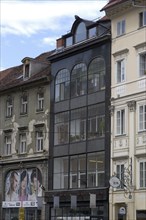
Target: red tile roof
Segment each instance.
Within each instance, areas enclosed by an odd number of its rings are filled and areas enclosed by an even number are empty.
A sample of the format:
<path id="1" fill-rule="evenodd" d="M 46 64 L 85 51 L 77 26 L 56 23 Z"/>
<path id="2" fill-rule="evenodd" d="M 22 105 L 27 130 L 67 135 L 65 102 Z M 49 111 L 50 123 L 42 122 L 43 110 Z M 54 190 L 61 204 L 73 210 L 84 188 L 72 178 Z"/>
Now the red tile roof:
<path id="1" fill-rule="evenodd" d="M 128 0 L 109 0 L 109 2 L 100 10 L 102 11 L 112 7 L 118 4 L 122 3 L 126 1 L 130 1 Z"/>
<path id="2" fill-rule="evenodd" d="M 50 74 L 50 62 L 46 59 L 55 51 L 51 51 L 49 52 L 43 53 L 33 59 L 32 60 L 36 62 L 40 62 L 45 63 L 48 65 L 44 69 L 37 73 L 32 75 L 28 80 L 24 81 L 23 78 L 23 64 L 19 66 L 17 66 L 1 71 L 0 72 L 0 91 L 3 91 L 8 89 L 13 88 L 17 86 L 24 85 L 25 83 L 25 85 L 29 83 L 43 78 L 44 77 L 48 77 Z"/>

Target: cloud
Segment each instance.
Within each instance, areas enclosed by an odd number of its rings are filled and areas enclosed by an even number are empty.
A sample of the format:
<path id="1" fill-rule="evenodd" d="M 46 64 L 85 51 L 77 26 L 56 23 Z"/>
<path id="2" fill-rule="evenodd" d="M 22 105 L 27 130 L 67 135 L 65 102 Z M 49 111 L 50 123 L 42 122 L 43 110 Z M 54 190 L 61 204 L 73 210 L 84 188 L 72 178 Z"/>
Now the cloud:
<path id="1" fill-rule="evenodd" d="M 83 18 L 92 20 L 102 15 L 99 11 L 107 1 L 98 1 L 100 0 L 92 1 L 60 1 L 53 1 L 55 0 L 49 1 L 35 1 L 37 0 L 30 1 L 16 0 L 6 1 L 2 0 L 1 5 L 1 33 L 3 35 L 11 34 L 18 35 L 24 35 L 29 37 L 34 34 L 41 30 L 45 30 L 47 29 L 55 32 L 56 31 L 63 29 L 67 31 L 68 28 L 74 20 L 74 15 L 76 14 Z M 63 18 L 63 23 L 61 22 Z M 70 24 L 67 22 L 70 21 Z"/>

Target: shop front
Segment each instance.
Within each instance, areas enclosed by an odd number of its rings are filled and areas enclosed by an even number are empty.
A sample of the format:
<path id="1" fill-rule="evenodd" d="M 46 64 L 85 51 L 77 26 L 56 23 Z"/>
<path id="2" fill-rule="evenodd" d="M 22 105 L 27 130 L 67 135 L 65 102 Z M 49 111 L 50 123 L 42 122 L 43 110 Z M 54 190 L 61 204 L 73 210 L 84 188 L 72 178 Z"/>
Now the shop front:
<path id="1" fill-rule="evenodd" d="M 6 176 L 5 181 L 5 186 L 4 199 L 2 203 L 3 219 L 6 220 L 21 220 L 41 220 L 41 209 L 42 203 L 40 203 L 42 196 L 42 175 L 39 169 L 37 168 L 31 168 L 33 169 L 13 170 L 9 171 Z"/>

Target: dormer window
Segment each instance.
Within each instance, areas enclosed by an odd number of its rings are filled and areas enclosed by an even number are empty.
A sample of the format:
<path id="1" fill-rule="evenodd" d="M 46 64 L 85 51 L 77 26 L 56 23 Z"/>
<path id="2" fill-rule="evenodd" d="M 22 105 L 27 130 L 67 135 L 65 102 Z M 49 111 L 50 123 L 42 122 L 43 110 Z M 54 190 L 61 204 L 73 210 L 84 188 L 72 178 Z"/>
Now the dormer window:
<path id="1" fill-rule="evenodd" d="M 30 78 L 29 77 L 29 68 L 30 70 L 29 64 L 26 64 L 24 68 L 24 79 Z"/>
<path id="2" fill-rule="evenodd" d="M 95 37 L 97 35 L 96 32 L 96 27 L 92 27 L 94 28 L 89 29 L 89 38 Z"/>
<path id="3" fill-rule="evenodd" d="M 77 43 L 86 39 L 87 37 L 86 31 L 86 27 L 84 23 L 85 22 L 81 22 L 78 26 L 76 30 L 75 39 L 75 43 Z"/>
<path id="4" fill-rule="evenodd" d="M 66 39 L 66 47 L 71 46 L 73 43 L 73 37 L 72 36 L 67 38 Z"/>

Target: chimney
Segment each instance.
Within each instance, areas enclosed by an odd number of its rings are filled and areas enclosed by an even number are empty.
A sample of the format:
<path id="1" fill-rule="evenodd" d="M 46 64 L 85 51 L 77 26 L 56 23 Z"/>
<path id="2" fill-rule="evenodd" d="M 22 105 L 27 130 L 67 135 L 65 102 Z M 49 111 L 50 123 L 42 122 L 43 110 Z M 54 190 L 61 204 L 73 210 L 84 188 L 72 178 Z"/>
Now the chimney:
<path id="1" fill-rule="evenodd" d="M 64 48 L 64 39 L 62 38 L 60 38 L 56 40 L 56 49 L 60 49 Z"/>

